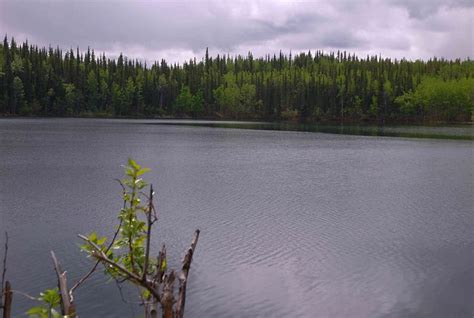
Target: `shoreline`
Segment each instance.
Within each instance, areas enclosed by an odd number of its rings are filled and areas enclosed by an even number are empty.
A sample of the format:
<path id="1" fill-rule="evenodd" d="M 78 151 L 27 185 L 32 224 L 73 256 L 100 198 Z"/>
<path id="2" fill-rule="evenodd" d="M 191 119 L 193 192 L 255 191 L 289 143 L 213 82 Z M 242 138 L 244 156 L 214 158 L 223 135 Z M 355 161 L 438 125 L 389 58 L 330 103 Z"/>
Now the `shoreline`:
<path id="1" fill-rule="evenodd" d="M 455 140 L 474 141 L 474 126 L 472 122 L 466 123 L 438 123 L 434 124 L 412 123 L 395 123 L 391 122 L 380 125 L 364 122 L 360 123 L 354 122 L 343 123 L 337 122 L 307 122 L 303 123 L 295 121 L 269 121 L 245 120 L 241 119 L 237 120 L 218 118 L 190 118 L 168 117 L 134 117 L 68 116 L 4 116 L 0 118 L 1 119 L 89 119 L 96 120 L 100 119 L 105 120 L 143 120 L 143 124 L 154 125 L 172 125 L 216 128 L 237 129 L 247 129 L 277 131 L 283 131 L 306 132 L 336 134 L 359 136 L 369 136 L 430 139 L 447 140 Z M 161 122 L 153 122 L 154 119 Z"/>
<path id="2" fill-rule="evenodd" d="M 352 119 L 343 121 L 337 118 L 332 119 L 314 120 L 279 120 L 268 118 L 254 118 L 246 117 L 238 118 L 214 116 L 207 116 L 195 117 L 183 116 L 179 117 L 173 116 L 121 116 L 96 114 L 90 115 L 51 116 L 47 115 L 43 116 L 39 115 L 27 115 L 29 116 L 20 115 L 0 114 L 0 119 L 7 118 L 56 118 L 98 119 L 122 119 L 145 120 L 178 120 L 201 121 L 213 121 L 217 123 L 222 122 L 249 122 L 260 123 L 283 124 L 308 125 L 331 125 L 364 126 L 393 127 L 402 127 L 406 126 L 417 127 L 442 127 L 465 126 L 474 126 L 474 121 L 467 122 L 463 121 L 455 122 L 438 121 L 394 120 L 388 120 L 384 122 L 374 119 L 356 120 Z"/>

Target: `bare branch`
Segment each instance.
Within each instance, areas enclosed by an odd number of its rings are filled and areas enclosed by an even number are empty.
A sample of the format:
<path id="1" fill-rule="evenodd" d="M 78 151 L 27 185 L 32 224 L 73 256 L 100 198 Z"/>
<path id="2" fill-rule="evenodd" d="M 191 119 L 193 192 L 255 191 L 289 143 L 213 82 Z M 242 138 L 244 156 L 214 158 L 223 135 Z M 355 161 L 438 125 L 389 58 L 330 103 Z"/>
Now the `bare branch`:
<path id="1" fill-rule="evenodd" d="M 94 273 L 98 266 L 100 262 L 101 261 L 97 261 L 88 273 L 85 275 L 70 288 L 69 295 L 72 302 L 73 300 L 73 292 L 82 284 Z M 115 241 L 120 230 L 122 225 L 122 221 L 121 219 L 119 225 L 116 230 L 113 237 L 106 250 L 106 252 L 108 252 L 115 242 Z"/>
<path id="2" fill-rule="evenodd" d="M 153 223 L 152 219 L 153 193 L 153 185 L 150 185 L 149 206 L 149 208 L 147 214 L 147 229 L 146 244 L 145 255 L 143 272 L 142 276 L 142 280 L 145 280 L 147 275 L 149 262 L 150 245 L 151 235 L 151 230 Z"/>
<path id="3" fill-rule="evenodd" d="M 118 182 L 122 189 L 122 191 L 125 195 L 126 189 L 121 180 L 116 178 L 114 180 Z"/>
<path id="4" fill-rule="evenodd" d="M 3 308 L 3 297 L 5 285 L 5 278 L 7 269 L 6 265 L 7 263 L 8 245 L 8 241 L 9 237 L 8 236 L 8 232 L 5 232 L 5 248 L 4 252 L 3 265 L 2 278 L 0 288 L 1 288 L 0 297 L 0 308 Z"/>
<path id="5" fill-rule="evenodd" d="M 193 254 L 199 238 L 200 230 L 196 230 L 190 247 L 186 253 L 182 262 L 182 270 L 178 277 L 179 281 L 179 292 L 177 304 L 176 315 L 177 318 L 182 318 L 184 315 L 185 299 L 186 295 L 187 279 L 192 260 Z"/>
<path id="6" fill-rule="evenodd" d="M 75 308 L 74 304 L 69 297 L 69 291 L 67 286 L 66 271 L 62 271 L 61 267 L 53 251 L 51 251 L 51 257 L 52 257 L 56 273 L 58 280 L 58 286 L 61 299 L 61 306 L 62 314 L 70 316 L 75 318 Z"/>
<path id="7" fill-rule="evenodd" d="M 165 276 L 164 281 L 163 294 L 161 303 L 162 305 L 163 314 L 163 318 L 174 318 L 173 306 L 175 301 L 174 296 L 174 288 L 175 274 L 173 270 L 169 273 L 169 274 Z"/>
<path id="8" fill-rule="evenodd" d="M 135 269 L 135 264 L 133 244 L 132 235 L 132 231 L 129 231 L 128 238 L 129 254 L 131 266 L 133 272 L 135 273 L 139 272 Z M 135 197 L 135 183 L 133 186 L 132 195 L 130 201 L 130 209 L 133 209 L 133 204 Z M 134 215 L 133 213 L 129 213 L 129 218 L 128 223 L 129 221 L 129 227 L 132 223 L 132 222 Z"/>
<path id="9" fill-rule="evenodd" d="M 119 291 L 119 293 L 121 297 L 122 302 L 126 303 L 127 304 L 143 305 L 143 301 L 137 302 L 130 301 L 124 298 L 123 292 L 121 284 L 122 282 L 116 279 L 114 279 L 114 280 Z"/>
<path id="10" fill-rule="evenodd" d="M 94 249 L 93 256 L 104 263 L 109 265 L 117 270 L 122 274 L 127 277 L 127 279 L 143 287 L 149 291 L 159 302 L 160 299 L 160 295 L 146 280 L 142 280 L 142 278 L 136 274 L 130 271 L 121 265 L 116 263 L 108 258 L 106 254 L 96 244 L 91 241 L 86 237 L 82 235 L 77 235 L 82 239 L 90 244 Z"/>
<path id="11" fill-rule="evenodd" d="M 106 263 L 110 265 L 118 270 L 123 274 L 129 278 L 137 283 L 141 283 L 141 277 L 132 272 L 131 272 L 119 264 L 116 263 L 108 258 L 98 245 L 93 242 L 86 237 L 82 235 L 78 235 L 78 237 L 82 239 L 91 245 L 94 249 L 93 253 L 92 255 L 101 261 Z"/>
<path id="12" fill-rule="evenodd" d="M 4 290 L 3 291 L 5 298 L 3 306 L 3 318 L 11 318 L 12 298 L 11 286 L 9 281 L 6 281 Z"/>
<path id="13" fill-rule="evenodd" d="M 155 276 L 153 279 L 153 284 L 161 284 L 162 282 L 164 271 L 162 267 L 162 265 L 165 260 L 166 263 L 166 247 L 164 243 L 162 247 L 162 248 L 157 258 L 157 268 Z"/>
<path id="14" fill-rule="evenodd" d="M 14 290 L 12 289 L 11 291 L 12 293 L 20 295 L 31 300 L 37 301 L 41 301 L 39 299 L 24 292 L 18 291 L 19 290 Z"/>
<path id="15" fill-rule="evenodd" d="M 97 261 L 88 273 L 87 273 L 72 286 L 69 292 L 69 296 L 71 300 L 72 302 L 73 300 L 73 292 L 79 287 L 94 273 L 98 266 L 100 262 L 101 261 Z M 113 236 L 113 237 L 106 250 L 106 252 L 108 252 L 115 242 L 115 241 L 122 226 L 123 221 L 124 220 L 120 219 L 120 222 Z M 113 179 L 118 182 L 122 189 L 123 196 L 126 192 L 126 189 L 122 182 L 118 179 Z M 126 206 L 126 202 L 124 199 L 123 204 L 123 208 L 124 210 Z"/>

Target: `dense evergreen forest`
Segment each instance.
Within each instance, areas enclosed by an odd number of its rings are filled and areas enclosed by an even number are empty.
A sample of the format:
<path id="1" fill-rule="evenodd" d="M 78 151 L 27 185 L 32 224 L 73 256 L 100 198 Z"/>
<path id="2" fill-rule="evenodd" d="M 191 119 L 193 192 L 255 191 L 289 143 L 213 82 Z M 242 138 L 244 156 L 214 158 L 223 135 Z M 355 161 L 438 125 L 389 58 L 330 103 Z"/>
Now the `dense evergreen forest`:
<path id="1" fill-rule="evenodd" d="M 97 56 L 90 48 L 86 52 L 39 47 L 26 42 L 21 45 L 5 37 L 0 49 L 0 114 L 12 115 L 67 116 L 127 116 L 215 118 L 316 121 L 337 121 L 410 122 L 471 121 L 474 104 L 474 62 L 470 60 L 449 60 L 433 58 L 427 61 L 394 60 L 375 56 L 360 57 L 344 52 L 325 53 L 318 51 L 299 54 L 295 56 L 282 54 L 255 58 L 249 52 L 247 56 L 218 55 L 214 58 L 207 54 L 199 61 L 194 59 L 182 64 L 168 64 L 165 60 L 149 65 L 120 56 L 116 59 L 109 59 L 104 54 Z"/>

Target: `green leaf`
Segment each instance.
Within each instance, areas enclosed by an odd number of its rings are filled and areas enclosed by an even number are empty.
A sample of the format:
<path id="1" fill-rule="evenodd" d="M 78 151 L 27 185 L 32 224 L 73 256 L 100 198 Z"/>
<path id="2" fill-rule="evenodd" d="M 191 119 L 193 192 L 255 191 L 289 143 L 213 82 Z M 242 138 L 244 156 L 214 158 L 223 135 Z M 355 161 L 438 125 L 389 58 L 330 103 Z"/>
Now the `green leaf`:
<path id="1" fill-rule="evenodd" d="M 91 247 L 88 243 L 84 243 L 86 244 L 83 244 L 79 246 L 81 251 L 89 252 L 91 251 Z"/>
<path id="2" fill-rule="evenodd" d="M 96 232 L 92 232 L 88 237 L 89 240 L 93 242 L 95 242 L 97 239 L 97 234 Z"/>
<path id="3" fill-rule="evenodd" d="M 136 176 L 139 176 L 143 175 L 143 174 L 148 172 L 152 170 L 149 168 L 143 168 L 139 170 L 138 170 L 136 174 Z"/>
<path id="4" fill-rule="evenodd" d="M 54 309 L 51 310 L 52 316 L 54 318 L 63 318 L 63 317 L 59 312 Z M 69 316 L 63 316 L 66 317 L 71 317 Z"/>
<path id="5" fill-rule="evenodd" d="M 144 299 L 149 299 L 149 298 L 151 295 L 150 291 L 146 289 L 145 288 L 142 292 L 142 295 Z"/>
<path id="6" fill-rule="evenodd" d="M 167 263 L 166 259 L 163 259 L 161 266 L 162 273 L 163 272 L 165 272 L 167 268 Z"/>
<path id="7" fill-rule="evenodd" d="M 31 317 L 48 318 L 47 311 L 44 307 L 40 306 L 39 306 L 29 309 L 26 313 L 27 315 Z"/>
<path id="8" fill-rule="evenodd" d="M 41 295 L 40 299 L 48 304 L 52 307 L 54 307 L 59 306 L 60 302 L 60 299 L 58 287 L 54 289 L 48 289 L 42 293 L 39 294 Z"/>
<path id="9" fill-rule="evenodd" d="M 141 166 L 136 163 L 133 159 L 129 158 L 128 161 L 128 165 L 134 169 L 135 170 L 140 170 Z"/>
<path id="10" fill-rule="evenodd" d="M 129 176 L 133 177 L 135 174 L 134 170 L 129 167 L 126 167 L 125 170 L 125 174 Z"/>
<path id="11" fill-rule="evenodd" d="M 102 245 L 106 242 L 107 238 L 107 236 L 106 238 L 105 236 L 97 240 L 97 245 L 101 246 Z"/>

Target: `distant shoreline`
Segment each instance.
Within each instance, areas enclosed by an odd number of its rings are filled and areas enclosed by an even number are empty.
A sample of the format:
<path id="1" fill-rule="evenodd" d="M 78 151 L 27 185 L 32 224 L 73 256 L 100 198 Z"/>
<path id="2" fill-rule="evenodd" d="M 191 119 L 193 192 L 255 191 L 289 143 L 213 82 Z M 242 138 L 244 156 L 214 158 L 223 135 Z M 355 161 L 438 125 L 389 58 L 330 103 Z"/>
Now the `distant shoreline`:
<path id="1" fill-rule="evenodd" d="M 141 117 L 83 116 L 5 116 L 0 119 L 95 119 L 122 120 L 144 120 L 142 124 L 203 127 L 234 129 L 245 129 L 279 131 L 310 132 L 362 136 L 370 136 L 412 138 L 434 139 L 445 140 L 457 140 L 474 141 L 474 126 L 472 122 L 466 123 L 438 123 L 434 124 L 410 123 L 386 123 L 382 126 L 375 123 L 365 122 L 361 123 L 349 122 L 341 124 L 340 122 L 317 122 L 305 123 L 290 121 L 269 121 L 245 120 L 241 119 L 237 120 L 227 119 L 201 118 Z M 156 120 L 160 122 L 152 122 Z"/>
<path id="2" fill-rule="evenodd" d="M 65 116 L 41 115 L 22 115 L 0 114 L 0 118 L 57 118 L 108 119 L 165 120 L 196 120 L 194 121 L 206 120 L 218 122 L 224 122 L 228 121 L 237 122 L 262 122 L 271 123 L 294 124 L 308 124 L 337 125 L 386 126 L 421 126 L 428 127 L 465 126 L 474 125 L 474 121 L 429 121 L 419 121 L 414 119 L 396 120 L 387 120 L 384 122 L 374 119 L 354 120 L 356 119 L 345 119 L 343 122 L 340 118 L 324 119 L 316 121 L 306 120 L 302 121 L 298 120 L 281 120 L 266 118 L 247 118 L 245 117 L 239 118 L 212 116 L 188 117 L 190 116 L 154 116 L 136 115 L 120 116 L 105 114 L 63 115 Z"/>

